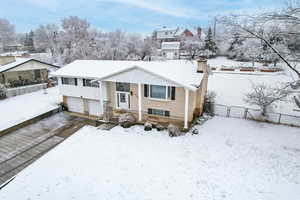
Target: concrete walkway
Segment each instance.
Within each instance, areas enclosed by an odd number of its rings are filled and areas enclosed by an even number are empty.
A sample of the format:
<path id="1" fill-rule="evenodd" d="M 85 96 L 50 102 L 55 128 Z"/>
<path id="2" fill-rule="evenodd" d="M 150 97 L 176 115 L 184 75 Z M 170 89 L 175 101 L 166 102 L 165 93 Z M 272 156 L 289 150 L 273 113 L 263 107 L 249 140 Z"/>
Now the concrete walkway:
<path id="1" fill-rule="evenodd" d="M 78 118 L 71 117 L 63 113 L 60 113 L 55 115 L 28 126 L 6 135 L 0 137 L 0 185 L 15 175 L 20 171 L 40 157 L 62 141 L 69 136 L 75 132 L 84 125 L 84 121 Z"/>

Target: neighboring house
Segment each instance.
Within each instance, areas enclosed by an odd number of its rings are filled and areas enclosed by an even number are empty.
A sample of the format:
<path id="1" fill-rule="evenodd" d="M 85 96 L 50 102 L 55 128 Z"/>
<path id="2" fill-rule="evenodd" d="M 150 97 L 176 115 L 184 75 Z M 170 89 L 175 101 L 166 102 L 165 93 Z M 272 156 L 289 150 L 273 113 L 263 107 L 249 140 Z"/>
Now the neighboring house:
<path id="1" fill-rule="evenodd" d="M 3 45 L 3 49 L 5 52 L 9 52 L 20 51 L 23 49 L 23 45 L 18 43 L 10 43 L 12 44 L 8 44 L 4 46 Z"/>
<path id="2" fill-rule="evenodd" d="M 183 40 L 188 39 L 190 38 L 195 39 L 203 40 L 205 36 L 204 35 L 201 28 L 200 27 L 194 28 L 179 28 L 181 27 L 173 28 L 169 28 L 165 26 L 161 28 L 154 31 L 154 34 L 153 39 L 159 43 L 160 47 L 158 51 L 158 53 L 160 56 L 170 60 L 173 59 L 180 59 L 180 55 L 185 53 L 186 52 L 182 52 L 181 48 Z"/>
<path id="3" fill-rule="evenodd" d="M 12 56 L 1 56 L 0 59 L 0 83 L 5 85 L 9 87 L 15 87 L 34 84 L 44 82 L 48 79 L 48 71 L 59 68 L 59 67 L 48 63 L 42 62 L 38 60 L 28 58 L 16 58 Z"/>
<path id="4" fill-rule="evenodd" d="M 178 35 L 179 36 L 177 32 L 178 30 L 178 28 L 170 28 L 165 26 L 159 29 L 155 30 L 155 37 L 154 39 L 159 42 L 161 43 L 164 42 L 172 42 L 179 41 Z"/>
<path id="5" fill-rule="evenodd" d="M 180 51 L 180 42 L 163 42 L 161 45 L 161 54 L 164 58 L 171 59 L 179 59 Z"/>
<path id="6" fill-rule="evenodd" d="M 172 122 L 182 124 L 184 128 L 188 128 L 189 123 L 203 112 L 204 100 L 207 88 L 208 75 L 206 61 L 193 62 L 180 60 L 174 61 L 159 61 L 155 62 L 133 61 L 114 61 L 92 60 L 77 60 L 54 72 L 50 75 L 58 78 L 60 92 L 63 97 L 63 102 L 70 112 L 76 113 L 80 116 L 91 118 L 91 117 L 100 118 L 105 114 L 106 110 L 112 110 L 114 115 L 124 112 L 132 112 L 140 122 L 150 120 L 160 122 Z"/>

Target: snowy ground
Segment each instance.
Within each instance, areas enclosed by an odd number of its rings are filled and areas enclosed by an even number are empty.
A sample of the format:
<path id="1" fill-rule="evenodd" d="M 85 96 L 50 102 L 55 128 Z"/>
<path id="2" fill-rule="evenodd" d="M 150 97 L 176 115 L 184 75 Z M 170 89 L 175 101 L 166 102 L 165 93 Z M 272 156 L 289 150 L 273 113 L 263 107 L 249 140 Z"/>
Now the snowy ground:
<path id="1" fill-rule="evenodd" d="M 263 64 L 258 62 L 254 62 L 254 67 L 252 62 L 245 62 L 237 61 L 229 59 L 226 57 L 221 56 L 219 57 L 213 58 L 208 60 L 208 64 L 212 67 L 221 68 L 221 67 L 228 68 L 232 68 L 249 67 L 253 67 L 257 69 L 258 69 L 267 68 L 265 67 L 271 68 L 275 66 L 272 64 L 268 64 L 268 66 L 263 66 Z M 277 67 L 282 68 L 286 65 L 283 63 L 278 63 L 276 66 Z"/>
<path id="2" fill-rule="evenodd" d="M 200 135 L 188 135 L 171 139 L 165 132 L 144 132 L 140 126 L 124 129 L 116 127 L 110 131 L 101 131 L 88 125 L 53 150 L 23 171 L 0 192 L 0 200 L 23 199 L 45 200 L 62 199 L 90 199 L 131 199 L 165 199 L 227 200 L 281 200 L 300 199 L 300 136 L 299 129 L 285 126 L 274 125 L 237 119 L 215 117 L 204 124 L 200 129 Z"/>
<path id="3" fill-rule="evenodd" d="M 243 74 L 236 74 L 218 73 L 214 73 L 209 77 L 208 88 L 209 91 L 215 91 L 217 96 L 216 97 L 216 103 L 225 105 L 230 106 L 241 106 L 253 108 L 257 108 L 257 107 L 249 105 L 244 102 L 245 94 L 252 91 L 252 83 L 256 84 L 259 83 L 263 83 L 267 85 L 273 86 L 282 82 L 286 82 L 291 81 L 291 77 L 287 75 L 281 74 L 271 74 L 259 75 L 255 74 L 251 75 Z M 286 114 L 290 114 L 300 116 L 300 111 L 293 111 L 296 107 L 294 101 L 293 103 L 292 96 L 286 99 L 287 101 L 277 103 L 272 111 Z"/>
<path id="4" fill-rule="evenodd" d="M 8 98 L 0 101 L 0 131 L 8 128 L 39 115 L 49 111 L 58 107 L 58 105 L 61 101 L 61 97 L 59 94 L 58 87 L 47 89 L 48 94 L 44 94 L 43 90 L 14 97 Z"/>

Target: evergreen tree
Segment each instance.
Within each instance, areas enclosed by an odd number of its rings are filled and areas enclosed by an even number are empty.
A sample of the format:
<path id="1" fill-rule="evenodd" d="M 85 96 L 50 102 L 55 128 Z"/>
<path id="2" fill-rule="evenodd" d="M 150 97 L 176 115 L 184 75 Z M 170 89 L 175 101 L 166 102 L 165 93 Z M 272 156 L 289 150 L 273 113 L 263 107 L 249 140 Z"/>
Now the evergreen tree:
<path id="1" fill-rule="evenodd" d="M 211 27 L 209 27 L 205 40 L 205 42 L 204 49 L 210 52 L 208 56 L 210 57 L 215 56 L 216 56 L 218 49 L 218 48 L 215 41 L 214 40 L 212 32 Z"/>
<path id="2" fill-rule="evenodd" d="M 33 52 L 35 51 L 34 44 L 34 33 L 35 32 L 31 31 L 28 33 L 30 34 L 26 33 L 25 38 L 24 45 L 26 50 L 30 51 L 28 52 Z"/>

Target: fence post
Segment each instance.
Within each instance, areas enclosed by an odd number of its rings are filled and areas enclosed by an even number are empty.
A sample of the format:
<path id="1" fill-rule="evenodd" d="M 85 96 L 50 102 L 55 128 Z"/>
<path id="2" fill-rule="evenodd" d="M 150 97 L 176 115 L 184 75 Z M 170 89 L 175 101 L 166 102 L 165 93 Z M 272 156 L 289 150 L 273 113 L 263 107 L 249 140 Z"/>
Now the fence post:
<path id="1" fill-rule="evenodd" d="M 248 108 L 245 108 L 244 117 L 246 120 L 247 118 Z"/>
<path id="2" fill-rule="evenodd" d="M 279 113 L 279 117 L 278 122 L 280 125 L 281 121 L 281 113 Z"/>
<path id="3" fill-rule="evenodd" d="M 227 116 L 225 117 L 230 117 L 230 107 L 227 107 Z"/>

